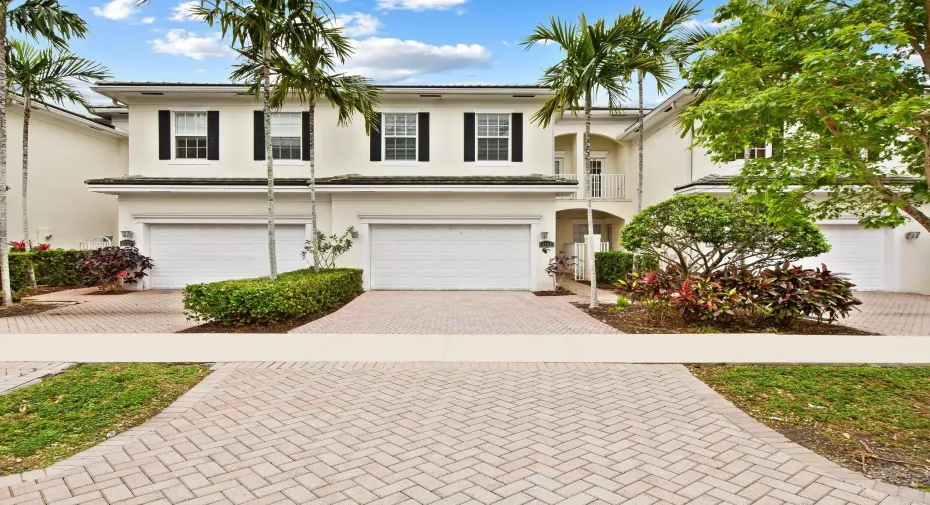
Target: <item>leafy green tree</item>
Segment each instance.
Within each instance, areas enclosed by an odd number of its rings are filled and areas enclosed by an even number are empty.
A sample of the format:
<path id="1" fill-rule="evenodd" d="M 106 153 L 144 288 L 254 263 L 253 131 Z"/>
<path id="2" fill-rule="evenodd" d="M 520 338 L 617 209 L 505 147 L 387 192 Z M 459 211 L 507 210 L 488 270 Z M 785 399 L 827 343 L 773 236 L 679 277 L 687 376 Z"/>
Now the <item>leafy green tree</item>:
<path id="1" fill-rule="evenodd" d="M 621 49 L 626 54 L 642 58 L 643 64 L 635 70 L 638 92 L 638 120 L 639 124 L 638 149 L 637 212 L 642 210 L 642 198 L 644 175 L 644 79 L 648 74 L 655 79 L 657 90 L 660 94 L 666 93 L 674 80 L 669 67 L 676 64 L 680 67 L 688 56 L 695 50 L 698 42 L 707 36 L 707 32 L 697 27 L 689 27 L 690 22 L 702 11 L 698 8 L 701 0 L 677 0 L 666 12 L 660 20 L 649 19 L 640 7 L 634 7 L 628 19 L 643 26 L 637 37 L 630 38 Z"/>
<path id="2" fill-rule="evenodd" d="M 223 37 L 229 37 L 232 48 L 245 58 L 261 63 L 261 80 L 246 83 L 260 88 L 263 103 L 265 138 L 265 156 L 267 171 L 269 278 L 273 279 L 277 277 L 274 192 L 274 169 L 271 138 L 271 63 L 274 58 L 286 53 L 297 54 L 319 47 L 332 51 L 335 57 L 342 61 L 351 53 L 348 42 L 338 31 L 333 29 L 332 12 L 325 0 L 203 0 L 202 4 L 191 9 L 193 15 L 204 20 L 210 26 L 219 25 Z"/>
<path id="3" fill-rule="evenodd" d="M 830 248 L 818 227 L 810 220 L 796 220 L 784 225 L 771 222 L 766 204 L 746 200 L 718 198 L 707 194 L 680 195 L 646 208 L 635 216 L 621 231 L 620 244 L 629 251 L 658 258 L 664 265 L 677 265 L 684 275 L 693 274 L 708 275 L 714 272 L 736 266 L 752 271 L 757 271 L 789 261 L 794 261 L 828 252 Z"/>
<path id="4" fill-rule="evenodd" d="M 714 20 L 729 27 L 702 42 L 702 52 L 684 74 L 693 88 L 699 90 L 698 101 L 681 115 L 685 128 L 693 130 L 696 143 L 709 149 L 715 162 L 727 162 L 746 147 L 772 144 L 773 157 L 746 161 L 734 187 L 770 204 L 779 220 L 792 220 L 799 211 L 823 219 L 852 213 L 867 227 L 902 225 L 909 217 L 930 231 L 930 218 L 921 207 L 930 201 L 926 180 L 930 174 L 930 97 L 925 89 L 930 75 L 930 2 L 915 0 L 732 0 L 717 10 Z M 824 192 L 825 198 L 808 198 L 816 191 Z"/>
<path id="5" fill-rule="evenodd" d="M 89 109 L 90 105 L 75 85 L 78 82 L 90 83 L 111 76 L 105 66 L 69 53 L 58 53 L 49 48 L 40 50 L 21 40 L 12 40 L 6 56 L 8 90 L 23 96 L 22 181 L 22 224 L 26 251 L 32 247 L 29 236 L 28 203 L 29 148 L 29 129 L 32 109 L 35 102 L 44 105 L 46 101 L 61 103 L 70 102 Z M 36 286 L 35 271 L 32 263 L 29 262 L 29 282 L 32 287 Z"/>
<path id="6" fill-rule="evenodd" d="M 8 33 L 10 28 L 29 37 L 44 39 L 57 48 L 62 49 L 66 47 L 69 39 L 73 37 L 83 37 L 87 30 L 86 22 L 73 12 L 63 8 L 57 0 L 28 0 L 22 1 L 0 0 L 0 83 L 7 83 L 6 52 L 9 44 Z M 6 100 L 0 100 L 0 276 L 2 284 L 2 300 L 4 305 L 12 305 L 9 262 L 7 214 L 7 145 Z"/>
<path id="7" fill-rule="evenodd" d="M 337 59 L 335 51 L 328 50 L 325 46 L 308 48 L 292 58 L 284 55 L 273 55 L 270 64 L 271 72 L 276 76 L 276 83 L 272 90 L 270 105 L 272 109 L 279 109 L 290 99 L 296 98 L 308 106 L 309 118 L 309 152 L 307 157 L 309 162 L 311 213 L 311 238 L 318 235 L 316 204 L 315 163 L 315 111 L 318 98 L 323 98 L 337 110 L 338 124 L 342 126 L 351 123 L 354 113 L 362 114 L 368 132 L 379 117 L 378 107 L 381 99 L 378 90 L 372 86 L 370 80 L 364 77 L 335 72 Z M 262 66 L 253 58 L 249 58 L 243 63 L 238 65 L 233 73 L 234 79 L 253 83 L 251 91 L 257 93 L 259 85 L 255 75 L 261 72 Z M 320 269 L 320 248 L 311 248 L 312 263 L 315 271 Z M 343 36 L 333 27 L 336 32 L 322 38 L 321 43 L 331 39 L 336 40 Z"/>
<path id="8" fill-rule="evenodd" d="M 591 111 L 596 93 L 602 91 L 607 94 L 608 108 L 612 110 L 626 98 L 626 91 L 623 84 L 635 69 L 646 68 L 659 74 L 663 71 L 653 58 L 641 56 L 632 56 L 617 50 L 636 36 L 640 36 L 643 26 L 629 17 L 621 17 L 614 23 L 608 26 L 602 18 L 590 24 L 582 13 L 578 25 L 551 16 L 548 25 L 541 24 L 521 43 L 528 50 L 538 43 L 556 44 L 561 51 L 562 59 L 544 71 L 539 83 L 555 92 L 532 118 L 534 123 L 547 127 L 555 116 L 564 114 L 567 109 L 573 114 L 583 109 L 585 118 L 584 147 L 584 189 L 587 211 L 588 236 L 594 236 L 591 186 L 590 139 Z M 594 248 L 587 243 L 587 270 L 591 281 L 590 307 L 597 306 L 596 274 L 594 270 Z"/>

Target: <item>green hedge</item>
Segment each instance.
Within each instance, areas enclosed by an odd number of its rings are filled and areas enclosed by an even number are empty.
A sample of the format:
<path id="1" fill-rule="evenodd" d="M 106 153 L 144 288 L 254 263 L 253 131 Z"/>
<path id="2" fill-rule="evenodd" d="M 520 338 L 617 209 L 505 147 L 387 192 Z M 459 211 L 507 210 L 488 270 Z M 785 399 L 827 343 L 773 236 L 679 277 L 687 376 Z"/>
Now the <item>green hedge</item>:
<path id="1" fill-rule="evenodd" d="M 187 285 L 183 292 L 183 302 L 188 317 L 193 320 L 229 325 L 274 323 L 323 312 L 340 302 L 347 301 L 362 291 L 362 271 L 355 269 L 342 269 L 322 270 L 316 274 L 310 268 L 281 274 L 273 281 L 267 278 L 222 281 L 211 283 Z"/>
<path id="2" fill-rule="evenodd" d="M 614 283 L 624 278 L 629 275 L 635 270 L 654 270 L 658 268 L 658 262 L 656 258 L 650 256 L 636 255 L 623 251 L 595 252 L 595 271 L 598 282 L 610 283 Z"/>
<path id="3" fill-rule="evenodd" d="M 37 284 L 51 286 L 75 286 L 83 284 L 83 277 L 76 267 L 77 262 L 85 256 L 85 251 L 62 249 L 51 249 L 41 252 L 11 252 L 9 256 L 11 289 L 15 292 L 29 285 L 28 278 L 28 265 L 31 259 L 34 263 Z"/>

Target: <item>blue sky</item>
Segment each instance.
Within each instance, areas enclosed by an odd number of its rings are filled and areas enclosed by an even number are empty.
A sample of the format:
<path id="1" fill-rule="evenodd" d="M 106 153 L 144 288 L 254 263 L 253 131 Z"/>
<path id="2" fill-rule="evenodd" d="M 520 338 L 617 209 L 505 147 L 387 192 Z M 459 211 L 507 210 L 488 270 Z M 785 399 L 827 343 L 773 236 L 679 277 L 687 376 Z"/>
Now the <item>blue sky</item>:
<path id="1" fill-rule="evenodd" d="M 535 82 L 545 67 L 558 59 L 557 48 L 538 46 L 527 52 L 517 43 L 550 15 L 574 19 L 583 11 L 589 18 L 604 17 L 610 19 L 631 9 L 636 2 L 593 0 L 330 0 L 340 22 L 355 42 L 356 54 L 347 65 L 349 70 L 368 76 L 383 84 L 522 84 Z M 228 82 L 229 66 L 234 60 L 229 49 L 216 32 L 200 22 L 186 18 L 185 2 L 181 0 L 151 0 L 147 6 L 139 7 L 134 0 L 63 0 L 65 4 L 87 20 L 91 29 L 86 39 L 72 42 L 72 49 L 79 54 L 107 65 L 117 80 L 181 81 L 186 82 Z M 713 9 L 721 0 L 705 0 L 698 23 L 709 24 Z M 639 2 L 650 15 L 661 16 L 669 2 Z M 647 86 L 647 103 L 656 103 L 661 100 L 653 86 Z"/>

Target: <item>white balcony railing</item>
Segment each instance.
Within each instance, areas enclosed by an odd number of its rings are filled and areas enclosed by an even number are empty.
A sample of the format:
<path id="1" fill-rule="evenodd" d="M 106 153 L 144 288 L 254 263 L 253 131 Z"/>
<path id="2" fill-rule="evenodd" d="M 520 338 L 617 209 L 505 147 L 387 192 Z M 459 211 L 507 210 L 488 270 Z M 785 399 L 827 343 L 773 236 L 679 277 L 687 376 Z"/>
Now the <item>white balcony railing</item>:
<path id="1" fill-rule="evenodd" d="M 590 174 L 592 198 L 596 200 L 626 200 L 625 183 L 625 174 Z M 573 195 L 558 197 L 564 199 L 584 200 L 584 190 L 583 177 L 579 178 L 578 174 L 563 174 L 559 176 L 566 179 L 579 181 L 576 191 Z"/>

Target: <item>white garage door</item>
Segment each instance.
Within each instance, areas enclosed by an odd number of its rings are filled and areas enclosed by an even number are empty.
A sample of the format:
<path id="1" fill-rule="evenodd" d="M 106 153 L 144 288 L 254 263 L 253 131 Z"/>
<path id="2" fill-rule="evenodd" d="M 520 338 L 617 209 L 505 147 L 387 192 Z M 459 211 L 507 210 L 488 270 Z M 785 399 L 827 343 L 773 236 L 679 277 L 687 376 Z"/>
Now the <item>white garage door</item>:
<path id="1" fill-rule="evenodd" d="M 884 230 L 866 229 L 856 225 L 847 226 L 833 225 L 822 225 L 821 229 L 827 241 L 832 247 L 828 253 L 801 262 L 808 267 L 818 267 L 824 263 L 832 272 L 847 274 L 847 278 L 856 285 L 856 290 L 884 290 L 885 270 L 885 244 L 886 234 Z"/>
<path id="2" fill-rule="evenodd" d="M 530 281 L 530 257 L 529 226 L 465 225 L 371 225 L 370 252 L 371 289 L 379 290 L 528 290 Z"/>
<path id="3" fill-rule="evenodd" d="M 267 225 L 155 224 L 150 227 L 149 234 L 150 252 L 155 266 L 152 272 L 152 285 L 156 288 L 182 288 L 188 284 L 265 276 L 269 274 Z M 300 256 L 305 240 L 305 225 L 276 225 L 276 246 L 278 272 L 284 272 L 304 268 L 308 265 Z"/>

